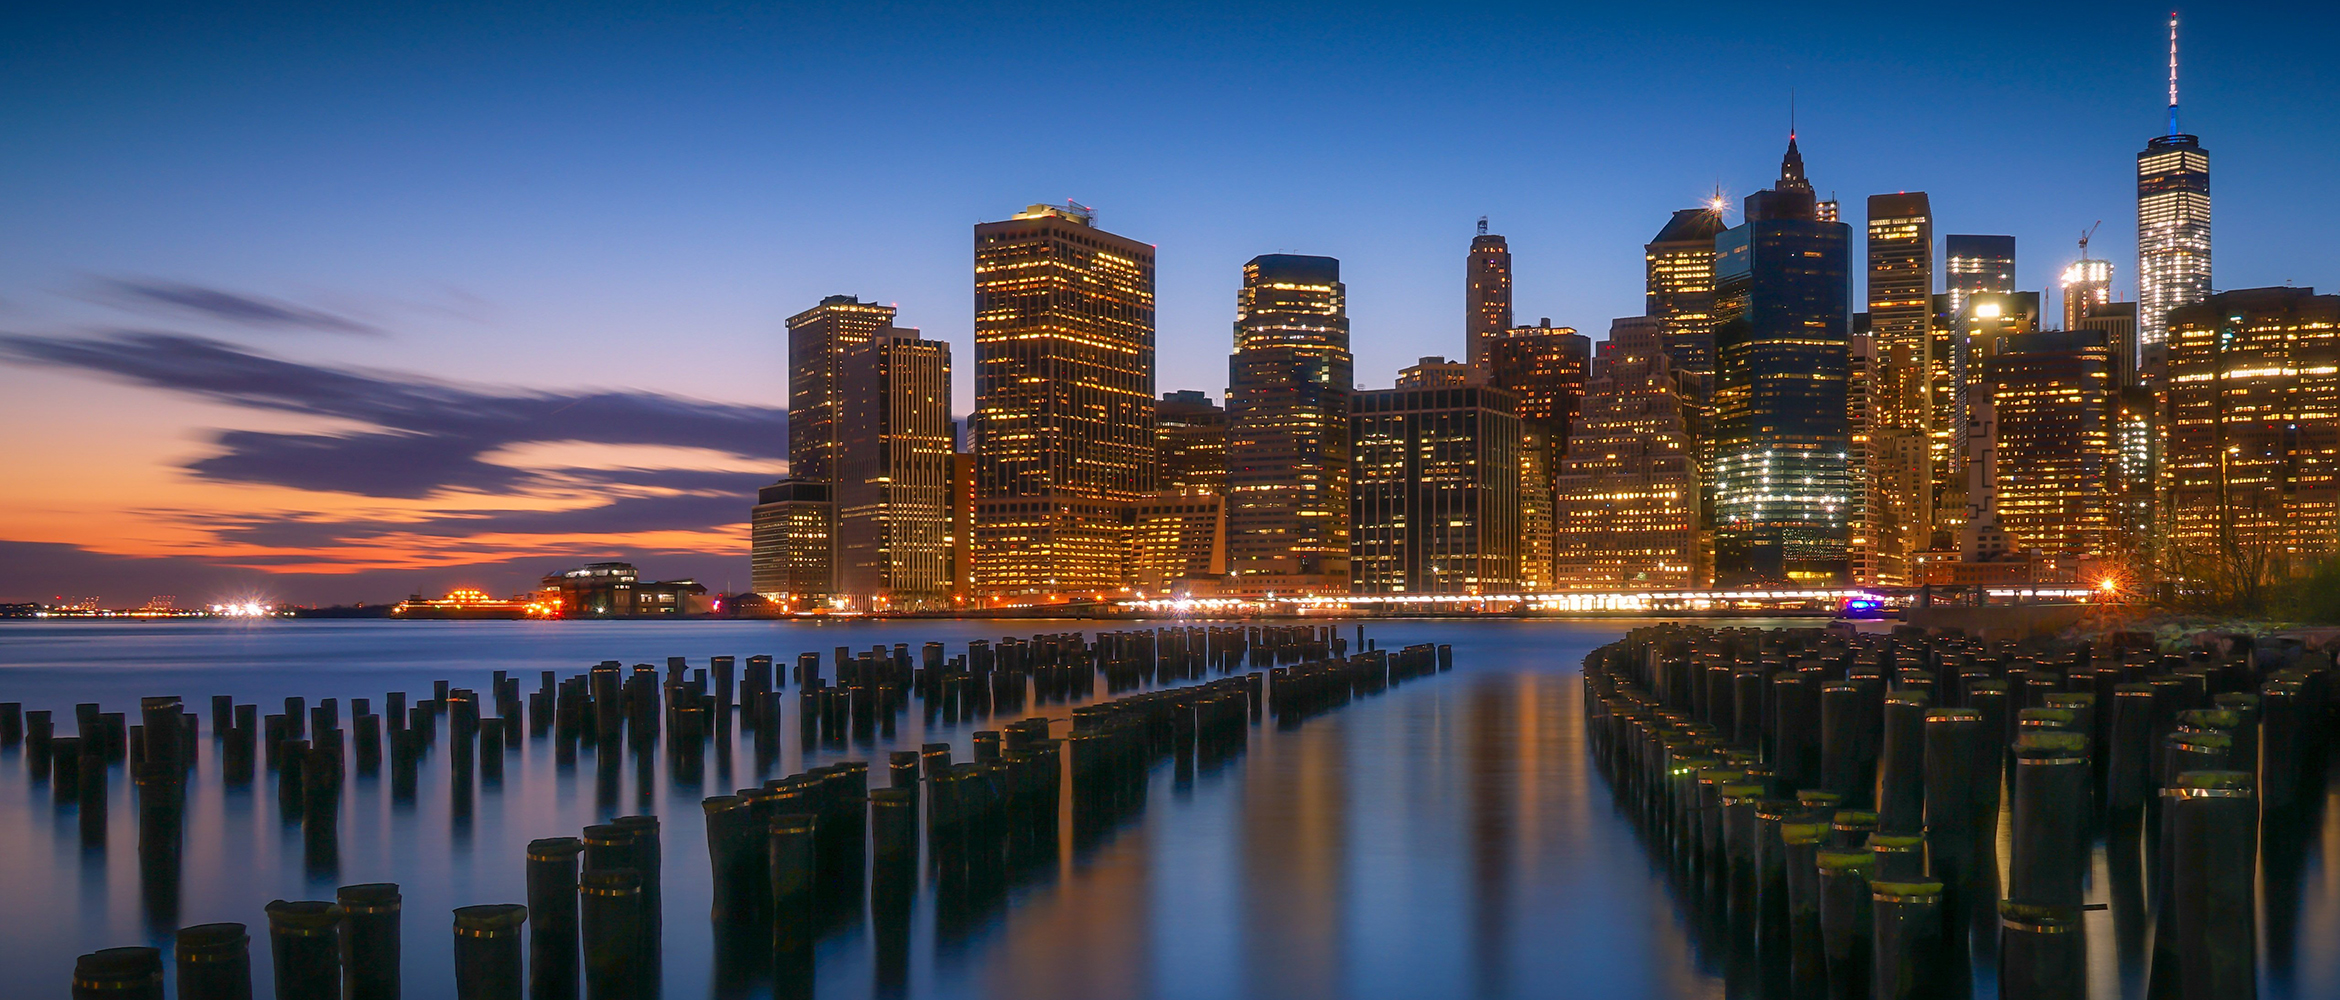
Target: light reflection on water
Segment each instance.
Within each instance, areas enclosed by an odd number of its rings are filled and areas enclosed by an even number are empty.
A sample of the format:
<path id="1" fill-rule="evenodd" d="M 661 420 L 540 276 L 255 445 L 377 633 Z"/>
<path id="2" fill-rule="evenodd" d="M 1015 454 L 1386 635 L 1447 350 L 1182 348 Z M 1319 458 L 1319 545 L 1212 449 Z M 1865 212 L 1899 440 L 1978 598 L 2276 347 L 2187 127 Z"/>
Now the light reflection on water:
<path id="1" fill-rule="evenodd" d="M 1456 671 L 1396 687 L 1288 730 L 1257 725 L 1243 754 L 1185 775 L 1166 761 L 1154 771 L 1145 809 L 1085 850 L 1064 839 L 1056 856 L 974 915 L 939 914 L 932 885 L 922 887 L 905 930 L 853 919 L 817 945 L 814 981 L 818 996 L 1002 997 L 1363 998 L 1725 995 L 1716 961 L 1696 947 L 1673 893 L 1583 754 L 1579 661 L 1638 621 L 1370 621 L 1365 633 L 1387 648 L 1422 641 L 1454 644 Z M 35 995 L 61 994 L 75 955 L 105 946 L 167 942 L 171 927 L 217 920 L 253 925 L 259 995 L 268 995 L 263 906 L 270 899 L 329 898 L 337 885 L 391 880 L 405 892 L 404 975 L 409 997 L 452 995 L 450 909 L 463 904 L 524 900 L 523 846 L 622 814 L 652 811 L 664 822 L 665 996 L 715 996 L 718 978 L 699 799 L 837 759 L 871 760 L 882 776 L 884 751 L 946 740 L 967 760 L 973 730 L 998 728 L 1009 716 L 929 729 L 914 707 L 891 738 L 840 750 L 799 746 L 791 694 L 778 766 L 759 775 L 744 739 L 692 777 L 622 759 L 610 785 L 588 745 L 570 770 L 556 764 L 549 740 L 526 741 L 498 785 L 481 781 L 459 811 L 442 752 L 426 759 L 413 802 L 392 803 L 384 777 L 350 777 L 331 864 L 307 851 L 300 828 L 281 819 L 270 780 L 225 789 L 207 718 L 213 693 L 281 712 L 283 697 L 426 697 L 435 678 L 485 692 L 490 670 L 509 670 L 531 690 L 541 669 L 578 672 L 604 659 L 663 664 L 667 656 L 774 654 L 783 665 L 800 652 L 942 640 L 957 654 L 969 639 L 1136 627 L 1122 622 L 939 621 L 808 625 L 757 623 L 477 623 L 29 624 L 0 626 L 0 698 L 54 711 L 65 734 L 81 700 L 135 713 L 139 695 L 178 694 L 206 721 L 199 773 L 190 783 L 178 910 L 150 919 L 138 862 L 135 799 L 118 765 L 111 769 L 105 846 L 84 849 L 77 812 L 28 781 L 20 753 L 0 761 L 0 971 Z M 2292 979 L 2269 996 L 2340 997 L 2340 886 L 2326 861 L 2340 844 L 2329 812 L 2294 881 L 2297 932 L 2267 946 L 2286 955 Z M 908 936 L 896 968 L 879 975 L 882 930 Z M 2090 928 L 2105 971 L 2117 962 L 2112 934 Z M 2116 996 L 2121 975 L 2095 976 L 2097 995 Z"/>

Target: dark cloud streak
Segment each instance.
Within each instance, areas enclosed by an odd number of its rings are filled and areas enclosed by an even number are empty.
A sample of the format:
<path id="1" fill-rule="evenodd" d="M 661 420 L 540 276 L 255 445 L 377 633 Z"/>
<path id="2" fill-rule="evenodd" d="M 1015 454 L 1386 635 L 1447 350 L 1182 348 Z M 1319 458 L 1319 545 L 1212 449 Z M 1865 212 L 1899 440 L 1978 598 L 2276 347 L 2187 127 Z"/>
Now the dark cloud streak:
<path id="1" fill-rule="evenodd" d="M 385 335 L 382 328 L 340 315 L 290 303 L 184 283 L 113 278 L 101 280 L 101 298 L 117 306 L 142 311 L 158 306 L 175 313 L 188 314 L 250 327 L 307 329 L 327 332 L 373 336 Z"/>
<path id="2" fill-rule="evenodd" d="M 575 393 L 503 392 L 308 365 L 255 355 L 224 342 L 173 333 L 123 331 L 88 340 L 0 333 L 0 360 L 78 370 L 136 384 L 245 407 L 350 420 L 378 429 L 351 434 L 303 434 L 234 430 L 215 434 L 221 453 L 189 463 L 189 472 L 214 481 L 264 484 L 391 498 L 421 498 L 443 490 L 516 491 L 538 479 L 534 473 L 481 460 L 499 449 L 533 443 L 572 441 L 619 445 L 703 448 L 773 462 L 777 470 L 786 450 L 784 409 L 717 403 L 645 392 L 593 391 Z M 665 472 L 685 481 L 707 477 L 705 470 L 581 470 L 577 477 L 646 486 L 690 488 L 661 480 Z"/>

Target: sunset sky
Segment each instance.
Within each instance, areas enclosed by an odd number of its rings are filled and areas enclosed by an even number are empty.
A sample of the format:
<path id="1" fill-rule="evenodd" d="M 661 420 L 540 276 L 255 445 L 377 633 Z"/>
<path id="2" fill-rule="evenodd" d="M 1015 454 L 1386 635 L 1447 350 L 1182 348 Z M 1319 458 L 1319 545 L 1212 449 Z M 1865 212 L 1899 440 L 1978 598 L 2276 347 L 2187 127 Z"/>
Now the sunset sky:
<path id="1" fill-rule="evenodd" d="M 971 408 L 971 226 L 1046 200 L 1096 205 L 1101 226 L 1159 247 L 1159 388 L 1222 391 L 1239 265 L 1259 252 L 1325 253 L 1343 259 L 1361 383 L 1382 385 L 1419 354 L 1460 354 L 1464 249 L 1481 214 L 1515 251 L 1518 314 L 1602 334 L 1610 318 L 1641 312 L 1641 246 L 1675 209 L 1768 185 L 1789 129 L 1790 92 L 1811 178 L 1857 225 L 1868 193 L 1928 190 L 1940 233 L 2014 233 L 2022 288 L 2049 286 L 2085 228 L 2133 295 L 2134 153 L 2163 127 L 2164 8 L 2139 4 L 1960 4 L 1938 19 L 1908 6 L 1657 3 L 1597 5 L 1001 4 L 278 6 L 28 4 L 0 16 L 0 422 L 0 600 L 380 602 L 461 585 L 512 593 L 549 570 L 614 556 L 727 591 L 747 586 L 745 520 L 753 489 L 784 468 L 784 318 L 835 292 L 900 304 L 900 322 L 955 344 L 960 413 Z M 2213 155 L 2217 286 L 2340 285 L 2340 201 L 2328 196 L 2340 158 L 2339 5 L 2228 4 L 2185 10 L 2184 124 Z"/>

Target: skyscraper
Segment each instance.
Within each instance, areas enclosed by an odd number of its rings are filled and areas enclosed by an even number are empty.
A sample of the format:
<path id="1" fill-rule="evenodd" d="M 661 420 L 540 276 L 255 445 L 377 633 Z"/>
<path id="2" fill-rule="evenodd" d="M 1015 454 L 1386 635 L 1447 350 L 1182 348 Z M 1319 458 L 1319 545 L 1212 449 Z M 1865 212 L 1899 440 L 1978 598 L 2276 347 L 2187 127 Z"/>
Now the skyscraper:
<path id="1" fill-rule="evenodd" d="M 1952 234 L 1945 237 L 1944 281 L 1950 314 L 1955 315 L 1963 311 L 1968 296 L 1977 292 L 2010 292 L 2015 290 L 2015 241 L 2013 236 Z"/>
<path id="2" fill-rule="evenodd" d="M 1511 392 L 1518 401 L 1520 418 L 1539 424 L 1564 444 L 1572 422 L 1580 406 L 1591 355 L 1590 340 L 1571 327 L 1553 327 L 1547 317 L 1539 326 L 1514 327 L 1488 343 L 1483 370 L 1487 384 Z"/>
<path id="3" fill-rule="evenodd" d="M 751 587 L 760 596 L 791 609 L 825 600 L 833 593 L 833 552 L 834 508 L 828 483 L 786 478 L 760 489 L 751 517 Z"/>
<path id="4" fill-rule="evenodd" d="M 1227 403 L 1228 570 L 1245 593 L 1342 593 L 1349 588 L 1350 397 L 1354 383 L 1348 320 L 1337 258 L 1272 253 L 1247 261 L 1237 304 Z"/>
<path id="5" fill-rule="evenodd" d="M 1791 136 L 1776 186 L 1745 199 L 1746 221 L 1716 237 L 1716 373 L 1713 489 L 1718 581 L 1721 585 L 1773 581 L 1813 585 L 1842 584 L 1848 575 L 1847 522 L 1852 500 L 1846 384 L 1850 315 L 1849 229 L 1841 222 L 1821 222 L 1796 140 Z"/>
<path id="6" fill-rule="evenodd" d="M 831 484 L 836 478 L 842 415 L 847 404 L 841 394 L 842 371 L 847 353 L 891 328 L 897 310 L 891 306 L 862 302 L 854 295 L 830 295 L 814 307 L 789 318 L 789 388 L 788 435 L 789 473 L 793 478 Z"/>
<path id="7" fill-rule="evenodd" d="M 1198 390 L 1179 390 L 1163 394 L 1156 405 L 1156 451 L 1160 467 L 1157 483 L 1160 492 L 1222 494 L 1226 490 L 1228 421 L 1227 412 Z"/>
<path id="8" fill-rule="evenodd" d="M 2111 286 L 2113 275 L 2113 263 L 2107 260 L 2083 257 L 2067 267 L 2061 276 L 2060 287 L 2063 303 L 2063 329 L 2079 329 L 2079 324 L 2112 302 Z"/>
<path id="9" fill-rule="evenodd" d="M 2022 544 L 2052 558 L 2060 578 L 2070 580 L 2082 561 L 2100 559 L 2110 552 L 2118 471 L 2116 449 L 2116 391 L 2112 352 L 2102 331 L 2019 332 L 1994 339 L 1983 357 L 1983 382 L 1991 396 L 1995 423 L 1996 499 L 1999 525 Z"/>
<path id="10" fill-rule="evenodd" d="M 2301 571 L 2334 552 L 2340 520 L 2340 384 L 2340 296 L 2314 294 L 2313 288 L 2275 287 L 2222 292 L 2169 313 L 2166 450 L 2162 464 L 2172 532 L 2169 547 L 2180 576 L 2209 586 L 2234 587 Z"/>
<path id="11" fill-rule="evenodd" d="M 1933 231 L 1929 197 L 1922 191 L 1870 196 L 1867 205 L 1867 303 L 1870 326 L 1871 384 L 1865 387 L 1869 424 L 1866 435 L 1865 536 L 1873 556 L 1874 583 L 1902 586 L 1913 579 L 1915 555 L 1929 547 L 1933 529 L 1933 475 L 1927 443 L 1933 418 L 1928 374 L 1936 341 L 1932 327 Z"/>
<path id="12" fill-rule="evenodd" d="M 1152 494 L 1157 471 L 1154 435 L 1154 248 L 1097 228 L 1092 213 L 1078 206 L 1034 205 L 1009 220 L 975 227 L 976 460 L 975 589 L 994 603 L 1108 593 L 1122 587 L 1126 548 L 1125 504 Z"/>
<path id="13" fill-rule="evenodd" d="M 1676 211 L 1646 248 L 1645 315 L 1659 319 L 1667 326 L 1665 347 L 1678 370 L 1713 372 L 1715 237 L 1727 228 L 1723 220 L 1723 203 L 1719 197 L 1707 206 Z"/>
<path id="14" fill-rule="evenodd" d="M 1698 539 L 1699 489 L 1693 464 L 1698 373 L 1676 370 L 1663 344 L 1672 331 L 1654 316 L 1617 319 L 1592 364 L 1582 411 L 1556 477 L 1555 534 L 1556 588 L 1563 590 L 1602 592 L 1694 589 L 1707 583 Z"/>
<path id="15" fill-rule="evenodd" d="M 1351 547 L 1353 591 L 1366 593 L 1508 594 L 1519 588 L 1518 457 L 1520 425 L 1510 393 L 1480 385 L 1430 387 L 1419 374 L 1401 378 L 1398 388 L 1357 393 L 1350 428 L 1355 445 Z"/>
<path id="16" fill-rule="evenodd" d="M 1511 258 L 1504 236 L 1487 234 L 1487 219 L 1481 218 L 1478 224 L 1478 234 L 1472 242 L 1466 270 L 1466 308 L 1465 329 L 1467 362 L 1483 368 L 1487 341 L 1502 335 L 1513 323 Z"/>
<path id="17" fill-rule="evenodd" d="M 955 445 L 950 415 L 951 371 L 949 344 L 920 338 L 915 330 L 888 330 L 848 352 L 839 386 L 847 403 L 842 421 L 836 494 L 839 590 L 857 605 L 870 610 L 948 607 L 951 590 L 951 468 Z"/>
<path id="18" fill-rule="evenodd" d="M 1547 317 L 1537 326 L 1516 327 L 1488 343 L 1486 383 L 1513 394 L 1522 428 L 1519 474 L 1521 552 L 1519 576 L 1522 588 L 1533 593 L 1553 588 L 1553 476 L 1581 405 L 1591 351 L 1589 339 L 1569 327 L 1553 327 Z"/>
<path id="19" fill-rule="evenodd" d="M 2137 158 L 2139 285 L 2139 334 L 2142 345 L 2149 349 L 2164 344 L 2169 311 L 2201 301 L 2210 294 L 2212 277 L 2211 213 L 2209 159 L 2197 136 L 2180 132 L 2178 121 L 2177 52 L 2177 17 L 2173 12 L 2169 21 L 2168 134 L 2152 138 Z"/>

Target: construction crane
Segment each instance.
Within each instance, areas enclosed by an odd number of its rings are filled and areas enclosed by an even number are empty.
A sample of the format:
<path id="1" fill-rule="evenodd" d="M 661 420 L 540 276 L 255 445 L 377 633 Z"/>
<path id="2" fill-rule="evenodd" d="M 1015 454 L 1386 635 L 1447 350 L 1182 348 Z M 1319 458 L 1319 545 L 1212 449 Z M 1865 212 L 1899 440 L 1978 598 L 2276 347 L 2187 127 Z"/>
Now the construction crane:
<path id="1" fill-rule="evenodd" d="M 2078 241 L 2081 260 L 2088 260 L 2088 248 L 2094 232 L 2101 226 L 2103 220 L 2096 220 L 2080 237 Z"/>

